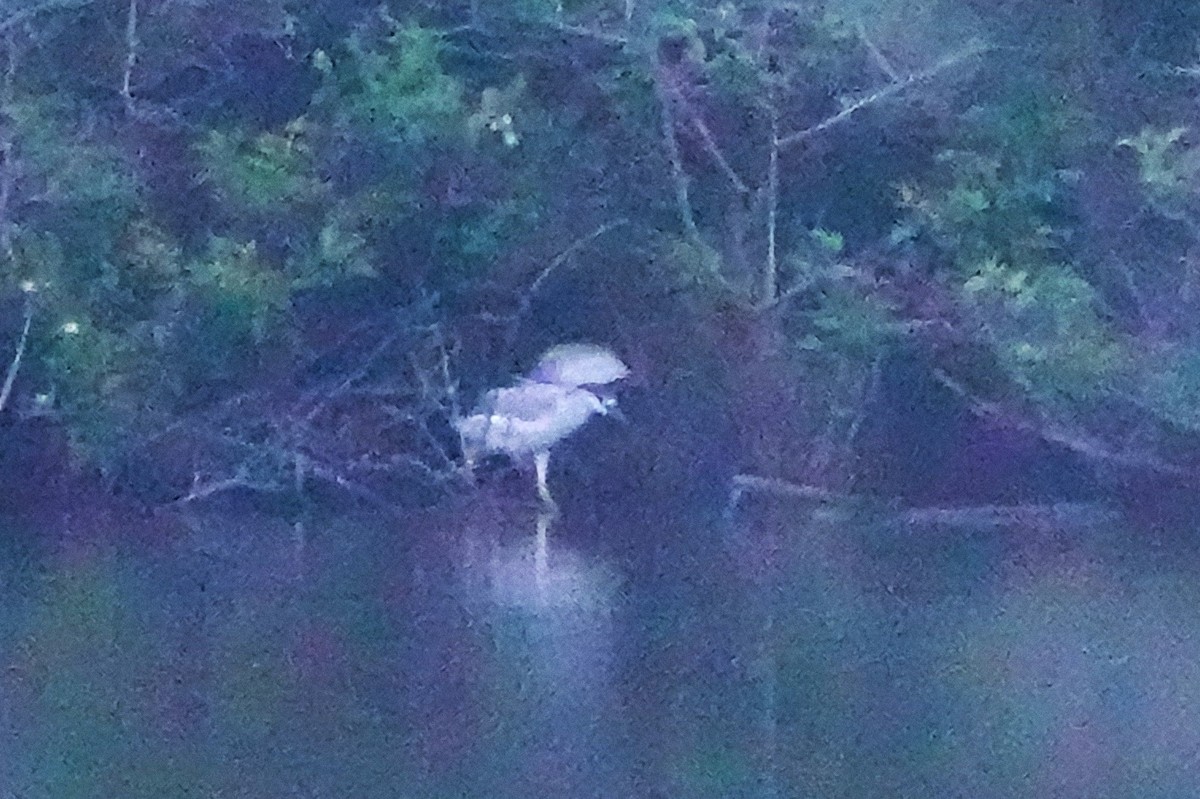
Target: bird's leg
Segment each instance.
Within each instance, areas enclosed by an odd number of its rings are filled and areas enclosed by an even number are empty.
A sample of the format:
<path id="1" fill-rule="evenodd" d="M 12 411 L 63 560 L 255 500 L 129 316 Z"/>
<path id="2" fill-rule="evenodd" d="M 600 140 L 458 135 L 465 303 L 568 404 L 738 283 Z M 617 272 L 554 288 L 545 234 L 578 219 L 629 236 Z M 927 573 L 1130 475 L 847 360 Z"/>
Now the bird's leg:
<path id="1" fill-rule="evenodd" d="M 535 464 L 537 476 L 538 490 L 539 497 L 548 505 L 552 507 L 557 506 L 548 490 L 547 480 L 549 459 L 550 455 L 548 451 L 535 453 Z"/>

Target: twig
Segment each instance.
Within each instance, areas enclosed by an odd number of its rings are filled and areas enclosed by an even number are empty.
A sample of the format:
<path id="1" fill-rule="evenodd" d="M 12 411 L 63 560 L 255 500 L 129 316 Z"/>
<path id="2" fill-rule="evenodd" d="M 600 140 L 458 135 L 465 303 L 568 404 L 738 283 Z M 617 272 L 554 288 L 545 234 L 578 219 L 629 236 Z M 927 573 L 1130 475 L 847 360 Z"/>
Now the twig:
<path id="1" fill-rule="evenodd" d="M 556 257 L 551 262 L 538 276 L 528 288 L 524 298 L 528 300 L 539 291 L 541 287 L 553 272 L 586 245 L 615 228 L 628 224 L 628 220 L 622 218 L 602 224 L 590 233 L 577 239 Z"/>
<path id="2" fill-rule="evenodd" d="M 742 194 L 748 194 L 751 190 L 733 168 L 721 150 L 713 134 L 696 107 L 687 100 L 677 88 L 670 90 L 674 99 L 687 110 L 689 119 L 699 135 L 706 150 L 736 190 Z"/>
<path id="3" fill-rule="evenodd" d="M 166 507 L 180 506 L 227 491 L 239 488 L 268 493 L 279 493 L 288 489 L 283 484 L 254 481 L 247 478 L 244 470 L 240 470 L 235 476 L 203 484 L 195 481 L 191 490 L 186 494 L 169 503 Z"/>
<path id="4" fill-rule="evenodd" d="M 382 355 L 394 345 L 400 334 L 395 332 L 385 337 L 368 355 L 363 361 L 358 369 L 348 375 L 336 386 L 322 396 L 304 417 L 304 422 L 310 422 L 326 409 L 336 399 L 344 394 L 355 383 L 366 375 Z M 311 392 L 307 397 L 301 400 L 297 405 L 301 405 L 314 399 Z"/>
<path id="5" fill-rule="evenodd" d="M 663 77 L 659 75 L 655 80 L 660 107 L 660 119 L 661 131 L 666 149 L 674 186 L 677 209 L 686 234 L 693 241 L 700 240 L 689 196 L 689 177 L 684 168 L 675 130 L 676 126 L 672 105 L 671 92 L 662 86 Z M 660 71 L 666 68 L 660 66 Z"/>
<path id="6" fill-rule="evenodd" d="M 125 34 L 126 42 L 126 57 L 122 80 L 121 95 L 124 101 L 126 112 L 132 116 L 135 110 L 131 91 L 132 75 L 136 63 L 139 43 L 137 34 L 138 14 L 137 0 L 129 0 Z"/>
<path id="7" fill-rule="evenodd" d="M 22 361 L 27 342 L 33 315 L 33 304 L 31 292 L 26 293 L 24 324 L 15 352 L 14 357 L 9 366 L 3 385 L 0 389 L 0 412 L 5 408 Z"/>
<path id="8" fill-rule="evenodd" d="M 380 509 L 399 520 L 405 520 L 404 515 L 399 512 L 394 505 L 376 492 L 321 464 L 310 462 L 310 473 L 314 476 L 338 486 L 338 487 Z"/>
<path id="9" fill-rule="evenodd" d="M 965 60 L 988 51 L 991 47 L 980 45 L 974 45 L 964 50 L 946 57 L 924 70 L 914 73 L 902 80 L 891 83 L 876 91 L 852 103 L 839 112 L 805 129 L 786 135 L 779 139 L 779 146 L 786 148 L 796 145 L 829 128 L 845 120 L 862 109 L 901 92 L 920 82 L 927 80 Z"/>
<path id="10" fill-rule="evenodd" d="M 858 36 L 878 67 L 894 82 L 902 80 L 901 76 L 893 67 L 890 62 L 867 35 L 864 24 L 861 19 L 857 22 Z"/>
<path id="11" fill-rule="evenodd" d="M 621 218 L 602 224 L 590 233 L 577 239 L 551 260 L 528 287 L 517 297 L 517 308 L 513 313 L 505 315 L 489 313 L 478 314 L 479 318 L 495 323 L 509 326 L 505 338 L 505 349 L 510 349 L 523 319 L 530 311 L 535 297 L 552 274 L 585 246 L 601 236 L 614 229 L 628 224 L 628 219 Z"/>
<path id="12" fill-rule="evenodd" d="M 884 351 L 882 347 L 871 363 L 869 374 L 864 384 L 863 393 L 857 411 L 847 432 L 845 446 L 847 450 L 851 449 L 864 422 L 867 414 L 868 408 L 878 389 L 882 373 L 882 364 Z"/>
<path id="13" fill-rule="evenodd" d="M 769 106 L 770 124 L 770 151 L 768 167 L 767 195 L 767 259 L 760 302 L 764 304 L 773 302 L 778 292 L 777 241 L 777 224 L 779 181 L 779 155 L 780 149 L 778 105 L 773 91 Z"/>

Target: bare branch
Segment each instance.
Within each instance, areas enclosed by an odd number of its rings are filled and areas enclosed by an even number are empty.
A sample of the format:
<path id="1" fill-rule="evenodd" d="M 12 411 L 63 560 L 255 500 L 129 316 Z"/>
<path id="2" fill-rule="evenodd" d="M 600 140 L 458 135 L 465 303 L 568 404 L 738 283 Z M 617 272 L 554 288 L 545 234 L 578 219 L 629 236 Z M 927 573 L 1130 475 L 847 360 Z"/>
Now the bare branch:
<path id="1" fill-rule="evenodd" d="M 902 81 L 901 77 L 884 55 L 867 35 L 865 27 L 860 18 L 857 24 L 858 34 L 861 41 L 876 64 L 893 82 Z"/>
<path id="2" fill-rule="evenodd" d="M 358 369 L 348 375 L 336 386 L 320 395 L 318 400 L 304 417 L 305 422 L 310 422 L 323 412 L 336 399 L 344 395 L 352 386 L 366 375 L 382 355 L 395 344 L 401 333 L 397 332 L 384 337 L 382 341 L 363 359 Z M 311 392 L 305 399 L 301 400 L 300 405 L 313 400 L 313 396 Z"/>
<path id="3" fill-rule="evenodd" d="M 227 491 L 241 488 L 252 491 L 270 493 L 279 493 L 287 489 L 286 485 L 274 482 L 256 481 L 249 479 L 244 470 L 240 470 L 234 476 L 205 483 L 200 483 L 198 474 L 191 489 L 188 493 L 172 501 L 168 506 L 180 506 Z"/>
<path id="4" fill-rule="evenodd" d="M 3 171 L 0 175 L 0 248 L 11 264 L 14 258 L 12 235 L 14 226 L 10 218 L 10 208 L 16 180 L 17 167 L 15 161 L 11 127 L 5 124 L 0 131 L 0 156 L 4 160 L 0 166 Z M 3 109 L 6 114 L 13 103 L 13 89 L 17 64 L 16 44 L 12 32 L 4 34 L 6 51 L 6 59 L 3 81 L 0 85 L 0 100 L 3 104 Z"/>
<path id="5" fill-rule="evenodd" d="M 911 509 L 901 514 L 900 521 L 907 526 L 949 526 L 973 528 L 1020 527 L 1035 527 L 1059 529 L 1073 525 L 1093 525 L 1118 516 L 1116 511 L 1101 504 L 1084 502 L 1062 502 L 1045 504 L 1031 503 L 1004 505 L 988 505 L 942 508 L 936 507 Z"/>
<path id="6" fill-rule="evenodd" d="M 969 411 L 978 416 L 1001 420 L 1015 428 L 1032 434 L 1045 441 L 1059 445 L 1090 459 L 1126 467 L 1138 468 L 1175 476 L 1196 479 L 1200 474 L 1196 470 L 1168 462 L 1151 453 L 1126 450 L 1117 451 L 1106 442 L 1079 430 L 1073 430 L 1046 419 L 1032 420 L 1016 417 L 999 403 L 980 398 L 972 393 L 966 386 L 938 368 L 933 373 L 934 378 L 942 385 L 968 403 Z"/>
<path id="7" fill-rule="evenodd" d="M 801 279 L 777 296 L 755 306 L 754 310 L 761 314 L 770 311 L 783 308 L 788 302 L 813 287 L 816 281 L 810 278 Z"/>
<path id="8" fill-rule="evenodd" d="M 561 32 L 595 40 L 613 46 L 624 47 L 630 43 L 628 39 L 622 36 L 601 31 L 588 27 L 559 22 L 555 22 L 550 26 Z"/>
<path id="9" fill-rule="evenodd" d="M 33 302 L 29 292 L 27 292 L 25 307 L 24 325 L 15 352 L 14 357 L 9 366 L 3 385 L 0 389 L 0 412 L 4 409 L 7 403 L 25 351 L 33 315 Z"/>
<path id="10" fill-rule="evenodd" d="M 731 501 L 734 505 L 745 493 L 766 493 L 800 499 L 826 502 L 849 499 L 850 495 L 830 490 L 822 487 L 795 483 L 781 479 L 749 474 L 737 474 L 732 479 L 734 497 Z"/>
<path id="11" fill-rule="evenodd" d="M 363 500 L 397 519 L 407 521 L 401 512 L 396 508 L 394 503 L 389 501 L 378 493 L 330 468 L 317 463 L 309 463 L 310 473 L 316 477 L 332 484 Z"/>
<path id="12" fill-rule="evenodd" d="M 914 73 L 900 81 L 891 83 L 848 105 L 841 111 L 803 130 L 788 134 L 779 139 L 779 146 L 786 148 L 799 144 L 817 134 L 847 119 L 862 109 L 895 95 L 917 84 L 925 81 L 968 59 L 986 52 L 993 48 L 977 44 L 942 59 L 927 69 Z"/>
<path id="13" fill-rule="evenodd" d="M 868 375 L 864 381 L 862 394 L 857 411 L 848 429 L 845 444 L 846 450 L 852 448 L 862 425 L 865 421 L 869 406 L 878 391 L 882 375 L 882 366 L 885 349 L 881 348 L 872 360 Z"/>
<path id="14" fill-rule="evenodd" d="M 655 81 L 660 107 L 660 126 L 672 174 L 678 213 L 686 234 L 693 241 L 700 240 L 689 196 L 689 185 L 690 179 L 684 168 L 676 134 L 676 123 L 674 118 L 672 93 L 662 85 L 663 78 L 660 74 Z"/>
<path id="15" fill-rule="evenodd" d="M 131 91 L 132 74 L 137 60 L 139 42 L 137 34 L 138 12 L 137 0 L 129 0 L 125 35 L 126 45 L 126 56 L 122 80 L 121 95 L 124 101 L 126 112 L 132 116 L 135 110 Z"/>
<path id="16" fill-rule="evenodd" d="M 775 299 L 778 292 L 777 241 L 777 226 L 779 183 L 779 157 L 780 149 L 779 126 L 779 113 L 774 91 L 769 104 L 770 126 L 770 146 L 767 187 L 767 261 L 763 279 L 761 303 L 770 303 Z"/>
<path id="17" fill-rule="evenodd" d="M 551 262 L 538 276 L 529 287 L 524 296 L 523 308 L 527 307 L 529 301 L 539 290 L 552 273 L 586 245 L 615 228 L 628 224 L 628 219 L 617 219 L 600 225 L 590 233 L 577 239 L 556 257 Z"/>
<path id="18" fill-rule="evenodd" d="M 685 99 L 678 90 L 673 90 L 672 95 L 687 111 L 690 122 L 699 135 L 705 149 L 736 190 L 742 194 L 748 194 L 751 190 L 733 168 L 721 150 L 713 134 L 696 107 Z"/>
<path id="19" fill-rule="evenodd" d="M 1025 526 L 1061 528 L 1073 524 L 1093 524 L 1118 516 L 1117 512 L 1102 503 L 1088 502 L 1059 502 L 1051 503 L 988 504 L 975 506 L 909 508 L 901 510 L 893 518 L 905 526 L 918 527 L 939 525 L 978 528 Z M 899 508 L 901 498 L 882 498 L 870 495 L 834 492 L 821 487 L 748 474 L 734 475 L 730 504 L 731 511 L 744 494 L 753 492 L 792 499 L 822 503 L 839 502 L 857 502 L 870 503 L 881 508 Z"/>
<path id="20" fill-rule="evenodd" d="M 530 312 L 534 299 L 550 276 L 578 252 L 593 241 L 612 230 L 630 223 L 626 219 L 620 218 L 600 225 L 590 233 L 578 238 L 556 256 L 551 261 L 537 276 L 534 280 L 517 298 L 517 309 L 509 314 L 500 314 L 485 312 L 477 314 L 477 318 L 499 325 L 509 325 L 507 336 L 510 347 L 522 320 Z"/>

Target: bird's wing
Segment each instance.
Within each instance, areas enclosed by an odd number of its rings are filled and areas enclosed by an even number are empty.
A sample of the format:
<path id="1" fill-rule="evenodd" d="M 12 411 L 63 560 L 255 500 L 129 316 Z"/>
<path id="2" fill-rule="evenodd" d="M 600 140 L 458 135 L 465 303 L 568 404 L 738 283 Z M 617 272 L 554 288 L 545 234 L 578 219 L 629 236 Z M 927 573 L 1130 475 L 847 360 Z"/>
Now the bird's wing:
<path id="1" fill-rule="evenodd" d="M 537 421 L 559 414 L 563 402 L 568 399 L 571 392 L 558 386 L 533 382 L 523 382 L 513 387 L 497 389 L 489 392 L 485 397 L 478 412 L 493 416 L 501 416 L 518 421 Z"/>
<path id="2" fill-rule="evenodd" d="M 530 374 L 530 378 L 537 381 L 572 387 L 609 384 L 626 377 L 630 370 L 620 359 L 607 348 L 589 344 L 567 344 L 556 346 L 544 353 Z"/>

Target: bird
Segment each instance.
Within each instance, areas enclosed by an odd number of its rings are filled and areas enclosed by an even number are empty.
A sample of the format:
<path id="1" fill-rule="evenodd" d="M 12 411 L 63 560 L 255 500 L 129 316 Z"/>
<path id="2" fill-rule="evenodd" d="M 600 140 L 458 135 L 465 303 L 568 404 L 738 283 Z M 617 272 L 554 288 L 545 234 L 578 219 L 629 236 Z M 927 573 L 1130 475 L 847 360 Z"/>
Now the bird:
<path id="1" fill-rule="evenodd" d="M 609 349 L 593 344 L 566 344 L 553 347 L 544 353 L 528 376 L 521 378 L 513 385 L 486 392 L 472 413 L 457 420 L 455 426 L 461 438 L 465 460 L 469 469 L 482 454 L 502 453 L 519 462 L 532 457 L 535 466 L 539 498 L 550 507 L 555 505 L 547 484 L 550 451 L 554 445 L 579 429 L 595 415 L 621 417 L 614 397 L 600 389 L 627 376 L 630 369 Z"/>

